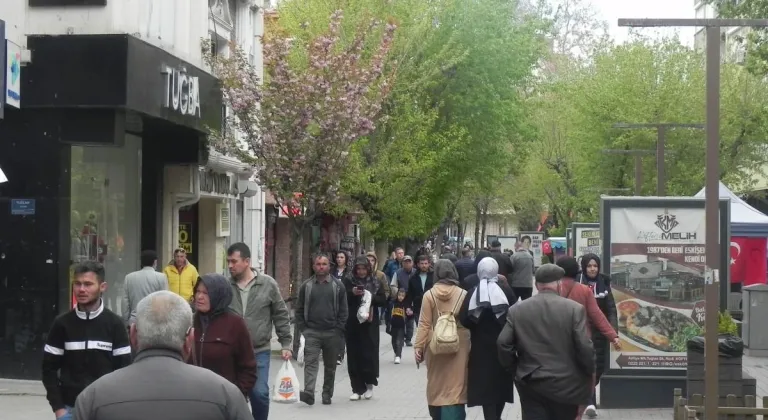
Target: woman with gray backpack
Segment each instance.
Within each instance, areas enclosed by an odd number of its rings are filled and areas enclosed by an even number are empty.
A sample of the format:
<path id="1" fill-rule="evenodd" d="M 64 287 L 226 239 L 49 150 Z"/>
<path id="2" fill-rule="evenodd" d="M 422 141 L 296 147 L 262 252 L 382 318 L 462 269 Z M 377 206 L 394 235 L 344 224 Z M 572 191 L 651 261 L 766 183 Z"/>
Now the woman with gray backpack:
<path id="1" fill-rule="evenodd" d="M 435 286 L 425 293 L 422 302 L 418 328 L 414 346 L 417 365 L 426 361 L 427 375 L 427 399 L 430 417 L 434 420 L 462 420 L 466 419 L 465 406 L 467 399 L 467 370 L 470 347 L 470 332 L 458 320 L 458 314 L 467 294 L 459 285 L 458 274 L 453 263 L 447 259 L 441 259 L 436 262 L 434 270 Z"/>

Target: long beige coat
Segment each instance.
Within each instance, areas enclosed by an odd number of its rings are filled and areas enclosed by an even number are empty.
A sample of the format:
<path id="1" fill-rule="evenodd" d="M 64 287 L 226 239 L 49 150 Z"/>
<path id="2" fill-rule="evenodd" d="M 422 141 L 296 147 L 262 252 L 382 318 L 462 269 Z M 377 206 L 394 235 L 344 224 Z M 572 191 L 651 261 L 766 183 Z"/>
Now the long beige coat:
<path id="1" fill-rule="evenodd" d="M 424 294 L 417 333 L 414 348 L 424 353 L 427 370 L 427 400 L 429 406 L 442 406 L 462 404 L 467 404 L 467 385 L 468 363 L 470 348 L 470 332 L 457 321 L 460 344 L 459 352 L 454 354 L 434 355 L 429 351 L 429 343 L 432 333 L 432 327 L 438 317 L 438 311 L 442 313 L 449 312 L 457 308 L 454 312 L 457 316 L 463 302 L 462 295 L 466 295 L 465 291 L 458 286 L 439 283 Z"/>

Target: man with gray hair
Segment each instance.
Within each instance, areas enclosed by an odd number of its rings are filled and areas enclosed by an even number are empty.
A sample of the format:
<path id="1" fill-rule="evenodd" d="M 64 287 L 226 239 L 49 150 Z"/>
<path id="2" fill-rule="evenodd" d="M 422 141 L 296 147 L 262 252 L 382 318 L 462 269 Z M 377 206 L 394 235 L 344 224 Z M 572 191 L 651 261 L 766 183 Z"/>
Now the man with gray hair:
<path id="1" fill-rule="evenodd" d="M 519 394 L 523 419 L 551 420 L 576 419 L 580 407 L 591 398 L 593 377 L 595 370 L 594 350 L 586 328 L 586 311 L 581 304 L 560 296 L 561 281 L 566 271 L 554 264 L 544 264 L 535 273 L 536 286 L 539 294 L 514 305 L 508 310 L 506 323 L 497 340 L 499 360 L 504 368 L 515 372 L 515 384 Z"/>
<path id="2" fill-rule="evenodd" d="M 213 372 L 184 362 L 194 349 L 194 341 L 192 313 L 189 303 L 175 293 L 168 291 L 158 291 L 147 296 L 138 303 L 136 310 L 136 322 L 130 326 L 130 339 L 138 354 L 132 365 L 102 377 L 86 388 L 79 396 L 75 404 L 75 420 L 141 420 L 160 416 L 167 420 L 251 420 L 252 418 L 242 393 L 235 385 Z"/>

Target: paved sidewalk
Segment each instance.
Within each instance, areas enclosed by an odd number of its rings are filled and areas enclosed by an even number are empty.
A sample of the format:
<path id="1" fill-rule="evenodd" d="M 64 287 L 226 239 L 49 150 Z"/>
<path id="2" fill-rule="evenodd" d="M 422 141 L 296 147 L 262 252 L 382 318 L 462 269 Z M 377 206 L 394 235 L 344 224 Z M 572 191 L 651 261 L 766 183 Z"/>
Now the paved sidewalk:
<path id="1" fill-rule="evenodd" d="M 348 400 L 351 391 L 345 365 L 339 366 L 336 380 L 335 395 L 331 406 L 321 406 L 319 399 L 315 406 L 310 407 L 300 403 L 287 405 L 272 403 L 270 417 L 274 419 L 287 420 L 305 420 L 310 417 L 314 420 L 388 420 L 395 419 L 402 420 L 429 419 L 426 404 L 426 373 L 423 365 L 420 370 L 416 368 L 411 349 L 405 347 L 402 365 L 393 365 L 393 355 L 388 334 L 382 333 L 381 337 L 380 362 L 381 378 L 372 400 L 352 402 Z M 44 397 L 44 391 L 40 382 L 34 381 L 13 381 L 0 379 L 0 420 L 53 420 L 53 415 Z M 672 409 L 645 409 L 643 410 L 601 410 L 599 420 L 672 420 Z M 519 404 L 508 404 L 503 417 L 504 420 L 521 420 Z M 482 420 L 482 409 L 472 407 L 468 412 L 467 420 Z M 271 386 L 281 362 L 278 358 L 272 360 L 270 378 Z M 767 362 L 754 362 L 754 371 L 761 371 L 764 378 L 768 377 L 766 366 Z M 321 365 L 317 388 L 321 389 L 322 379 L 322 367 Z M 303 379 L 303 371 L 298 369 L 299 380 Z M 768 381 L 764 381 L 762 386 L 768 386 Z M 761 390 L 761 396 L 766 394 Z"/>

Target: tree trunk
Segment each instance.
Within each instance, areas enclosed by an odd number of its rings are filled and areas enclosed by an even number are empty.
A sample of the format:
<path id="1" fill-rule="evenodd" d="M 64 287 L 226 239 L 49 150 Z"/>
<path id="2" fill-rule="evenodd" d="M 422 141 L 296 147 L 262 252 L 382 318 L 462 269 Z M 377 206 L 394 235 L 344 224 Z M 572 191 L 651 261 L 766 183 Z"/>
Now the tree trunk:
<path id="1" fill-rule="evenodd" d="M 290 258 L 290 291 L 289 295 L 292 300 L 297 297 L 298 289 L 301 283 L 301 267 L 300 263 L 304 229 L 305 225 L 304 221 L 300 218 L 291 218 Z"/>
<path id="2" fill-rule="evenodd" d="M 486 240 L 486 234 L 488 218 L 488 207 L 489 207 L 487 203 L 483 203 L 481 215 L 482 231 L 482 236 L 484 244 Z M 491 245 L 486 243 L 485 245 L 487 246 Z"/>
<path id="3" fill-rule="evenodd" d="M 455 255 L 459 256 L 462 248 L 465 235 L 465 223 L 460 216 L 456 221 L 457 229 L 457 237 L 456 248 Z"/>
<path id="4" fill-rule="evenodd" d="M 476 250 L 482 247 L 482 241 L 480 236 L 481 220 L 481 209 L 479 205 L 475 205 L 475 214 L 474 245 L 475 250 Z"/>

